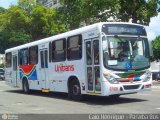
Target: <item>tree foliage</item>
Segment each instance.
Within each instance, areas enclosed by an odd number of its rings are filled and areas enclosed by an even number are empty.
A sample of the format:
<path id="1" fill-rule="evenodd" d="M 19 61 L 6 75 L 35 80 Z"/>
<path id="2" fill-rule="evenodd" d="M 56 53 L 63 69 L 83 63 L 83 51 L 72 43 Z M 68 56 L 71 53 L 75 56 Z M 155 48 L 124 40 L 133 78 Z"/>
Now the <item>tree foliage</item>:
<path id="1" fill-rule="evenodd" d="M 31 26 L 32 26 L 30 30 L 32 34 L 32 36 L 34 39 L 38 39 L 53 35 L 66 31 L 64 24 L 61 23 L 57 20 L 56 15 L 56 11 L 53 9 L 47 8 L 43 6 L 38 6 L 34 8 L 30 16 L 31 16 L 32 20 L 31 18 Z"/>
<path id="2" fill-rule="evenodd" d="M 74 29 L 78 27 L 80 27 L 79 26 L 81 22 L 86 22 L 84 23 L 89 24 L 94 23 L 103 19 L 104 15 L 103 11 L 109 10 L 110 11 L 109 9 L 117 9 L 111 6 L 115 6 L 112 4 L 116 4 L 116 0 L 60 0 L 60 2 L 62 5 L 63 6 L 58 9 L 60 16 L 61 14 L 61 18 L 65 24 L 69 25 L 70 29 Z M 108 18 L 112 15 L 111 13 L 107 15 L 106 18 Z"/>
<path id="3" fill-rule="evenodd" d="M 5 8 L 1 7 L 0 8 L 0 14 L 4 13 L 6 10 Z"/>
<path id="4" fill-rule="evenodd" d="M 160 60 L 160 36 L 159 36 L 155 38 L 156 39 L 152 41 L 152 45 L 153 53 L 154 56 L 153 56 L 155 60 L 159 60 L 158 59 Z"/>
<path id="5" fill-rule="evenodd" d="M 69 24 L 69 27 L 72 29 L 79 27 L 79 24 L 82 22 L 86 22 L 84 23 L 89 24 L 101 21 L 120 21 L 127 22 L 131 19 L 133 23 L 138 23 L 148 25 L 150 21 L 150 18 L 157 15 L 159 10 L 160 10 L 158 7 L 158 3 L 160 6 L 160 4 L 159 0 L 73 0 L 61 0 L 62 7 L 58 9 L 61 15 L 62 20 L 67 24 Z"/>
<path id="6" fill-rule="evenodd" d="M 159 10 L 158 6 L 159 2 L 159 0 L 121 0 L 119 1 L 120 7 L 120 8 L 117 13 L 117 18 L 121 21 L 123 21 L 128 22 L 130 18 L 131 20 L 132 18 L 132 22 L 134 23 L 138 23 L 146 25 L 148 25 L 150 21 L 150 18 L 156 16 L 158 14 Z"/>
<path id="7" fill-rule="evenodd" d="M 55 10 L 55 9 L 48 8 L 35 3 L 35 0 L 19 0 L 18 5 L 14 5 L 10 6 L 10 8 L 4 11 L 3 9 L 1 10 L 0 8 L 0 53 L 4 53 L 4 50 L 7 48 L 13 47 L 19 45 L 29 42 L 44 38 L 50 36 L 63 32 L 67 31 L 64 24 L 56 18 L 57 14 L 57 13 Z"/>
<path id="8" fill-rule="evenodd" d="M 160 6 L 160 0 L 60 0 L 62 6 L 56 10 L 57 9 L 47 8 L 39 4 L 35 3 L 35 0 L 19 0 L 18 5 L 12 5 L 9 9 L 5 9 L 1 7 L 0 8 L 0 52 L 5 50 L 7 48 L 26 43 L 32 41 L 67 31 L 69 29 L 73 29 L 78 28 L 81 23 L 90 24 L 98 22 L 109 21 L 123 21 L 127 22 L 131 19 L 133 23 L 138 23 L 148 25 L 151 17 L 156 16 L 160 10 L 158 7 L 158 3 Z"/>

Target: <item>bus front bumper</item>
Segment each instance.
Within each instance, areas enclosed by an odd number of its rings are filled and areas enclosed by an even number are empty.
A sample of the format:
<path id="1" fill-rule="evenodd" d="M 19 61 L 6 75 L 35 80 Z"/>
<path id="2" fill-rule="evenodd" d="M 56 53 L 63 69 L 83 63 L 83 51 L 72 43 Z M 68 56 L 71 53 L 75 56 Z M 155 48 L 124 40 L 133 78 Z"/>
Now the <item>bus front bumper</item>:
<path id="1" fill-rule="evenodd" d="M 102 96 L 106 96 L 118 94 L 122 95 L 123 94 L 130 94 L 144 91 L 148 91 L 151 90 L 152 84 L 152 82 L 140 82 L 138 83 L 129 83 L 113 84 L 105 85 L 107 86 L 103 88 L 107 88 L 102 91 Z"/>

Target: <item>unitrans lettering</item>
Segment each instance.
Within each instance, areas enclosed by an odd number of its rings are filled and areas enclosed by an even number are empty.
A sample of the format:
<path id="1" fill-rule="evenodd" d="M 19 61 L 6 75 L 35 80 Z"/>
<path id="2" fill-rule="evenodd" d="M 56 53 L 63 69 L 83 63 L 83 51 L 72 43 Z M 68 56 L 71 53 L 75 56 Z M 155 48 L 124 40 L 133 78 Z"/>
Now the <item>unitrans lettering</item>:
<path id="1" fill-rule="evenodd" d="M 63 64 L 59 65 L 55 65 L 55 71 L 58 72 L 72 71 L 74 71 L 74 65 L 68 65 L 64 66 Z"/>

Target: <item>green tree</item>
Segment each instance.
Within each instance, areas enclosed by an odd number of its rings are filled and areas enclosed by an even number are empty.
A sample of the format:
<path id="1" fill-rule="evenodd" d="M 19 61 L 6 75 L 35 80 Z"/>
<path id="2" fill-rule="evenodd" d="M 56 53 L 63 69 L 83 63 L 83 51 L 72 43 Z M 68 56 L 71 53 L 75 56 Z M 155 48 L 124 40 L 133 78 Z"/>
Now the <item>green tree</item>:
<path id="1" fill-rule="evenodd" d="M 57 12 L 53 9 L 42 6 L 38 4 L 35 4 L 35 0 L 19 0 L 18 5 L 10 6 L 10 8 L 0 13 L 0 52 L 4 53 L 4 50 L 8 48 L 23 44 L 29 42 L 44 38 L 50 36 L 63 32 L 67 31 L 64 24 L 60 21 L 57 18 Z"/>
<path id="2" fill-rule="evenodd" d="M 36 3 L 35 0 L 19 0 L 18 7 L 25 11 L 28 17 L 27 22 L 27 28 L 25 28 L 26 32 L 30 34 L 32 37 L 32 41 L 36 40 L 50 36 L 67 31 L 65 28 L 65 25 L 57 19 L 57 11 L 56 13 L 55 9 L 45 7 L 41 5 Z"/>
<path id="3" fill-rule="evenodd" d="M 158 4 L 160 4 L 160 1 L 158 0 L 73 0 L 61 0 L 62 8 L 61 6 L 58 10 L 61 15 L 61 17 L 62 21 L 69 25 L 70 28 L 73 29 L 77 28 L 81 22 L 86 22 L 84 23 L 89 24 L 101 21 L 120 21 L 127 22 L 131 19 L 133 23 L 138 23 L 148 25 L 150 21 L 150 18 L 157 15 L 160 9 L 158 8 Z"/>
<path id="4" fill-rule="evenodd" d="M 27 16 L 27 12 L 24 10 L 23 10 L 17 6 L 12 6 L 5 12 L 6 13 L 2 16 L 4 20 L 3 21 L 5 26 L 5 30 L 6 29 L 11 32 L 11 31 L 15 31 L 17 32 L 26 30 L 29 24 L 28 21 L 29 23 L 29 17 Z"/>
<path id="5" fill-rule="evenodd" d="M 0 52 L 3 53 L 4 53 L 4 50 L 8 48 L 23 44 L 31 40 L 31 36 L 26 32 L 26 30 L 28 27 L 28 17 L 26 16 L 26 12 L 18 7 L 19 6 L 12 6 L 2 14 L 0 16 L 0 35 L 1 33 L 0 42 L 1 42 L 0 47 Z"/>
<path id="6" fill-rule="evenodd" d="M 116 9 L 113 7 L 115 3 L 116 5 L 116 0 L 60 0 L 60 3 L 63 5 L 58 10 L 60 16 L 62 20 L 70 29 L 74 29 L 78 27 L 79 27 L 80 23 L 83 22 L 87 24 L 96 23 L 94 22 L 100 21 L 105 18 L 101 16 L 104 16 L 104 11 L 108 10 L 109 9 Z M 106 19 L 110 17 L 111 14 L 105 15 Z M 109 13 L 108 11 L 107 13 Z"/>
<path id="7" fill-rule="evenodd" d="M 148 25 L 150 21 L 150 18 L 156 16 L 158 13 L 160 9 L 160 8 L 158 8 L 159 3 L 160 5 L 160 1 L 158 0 L 120 0 L 119 3 L 120 7 L 117 12 L 116 15 L 117 19 L 119 19 L 119 21 L 123 21 L 127 22 L 131 19 L 133 23 L 138 23 L 146 25 Z"/>
<path id="8" fill-rule="evenodd" d="M 36 1 L 34 0 L 19 0 L 18 3 L 18 7 L 19 7 L 24 10 L 29 14 L 31 13 L 33 9 L 36 5 Z"/>
<path id="9" fill-rule="evenodd" d="M 5 8 L 1 7 L 0 8 L 0 14 L 4 13 L 6 10 Z"/>
<path id="10" fill-rule="evenodd" d="M 152 42 L 153 56 L 154 60 L 156 60 L 160 59 L 160 36 L 159 36 L 155 38 Z"/>
<path id="11" fill-rule="evenodd" d="M 57 14 L 55 10 L 50 8 L 47 8 L 43 6 L 39 6 L 39 5 L 35 7 L 34 7 L 32 12 L 30 16 L 31 18 L 31 25 L 30 30 L 32 37 L 34 40 L 39 39 L 53 35 L 54 35 L 67 31 L 65 28 L 64 24 L 60 23 L 56 17 L 56 13 Z"/>
<path id="12" fill-rule="evenodd" d="M 15 32 L 13 31 L 8 33 L 7 31 L 4 31 L 0 32 L 0 53 L 4 53 L 5 50 L 9 48 L 24 44 L 30 41 L 31 40 L 31 36 L 28 34 L 24 32 Z"/>

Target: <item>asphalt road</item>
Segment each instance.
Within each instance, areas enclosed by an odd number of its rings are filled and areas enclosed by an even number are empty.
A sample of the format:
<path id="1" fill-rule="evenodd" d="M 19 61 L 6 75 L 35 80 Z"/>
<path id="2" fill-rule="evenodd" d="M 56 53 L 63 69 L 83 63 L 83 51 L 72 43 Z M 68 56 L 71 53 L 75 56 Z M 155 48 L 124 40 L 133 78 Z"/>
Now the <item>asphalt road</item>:
<path id="1" fill-rule="evenodd" d="M 76 102 L 77 101 L 72 101 L 67 98 L 67 94 L 57 93 L 43 93 L 35 91 L 28 95 L 24 94 L 21 90 L 7 86 L 4 81 L 0 81 L 0 114 L 53 114 L 99 114 L 97 113 L 106 114 L 156 114 L 160 114 L 160 82 L 154 82 L 154 84 L 151 91 L 143 92 L 135 94 L 126 95 L 122 95 L 119 100 L 109 99 L 108 97 L 104 97 L 86 96 L 85 97 L 84 101 Z"/>

